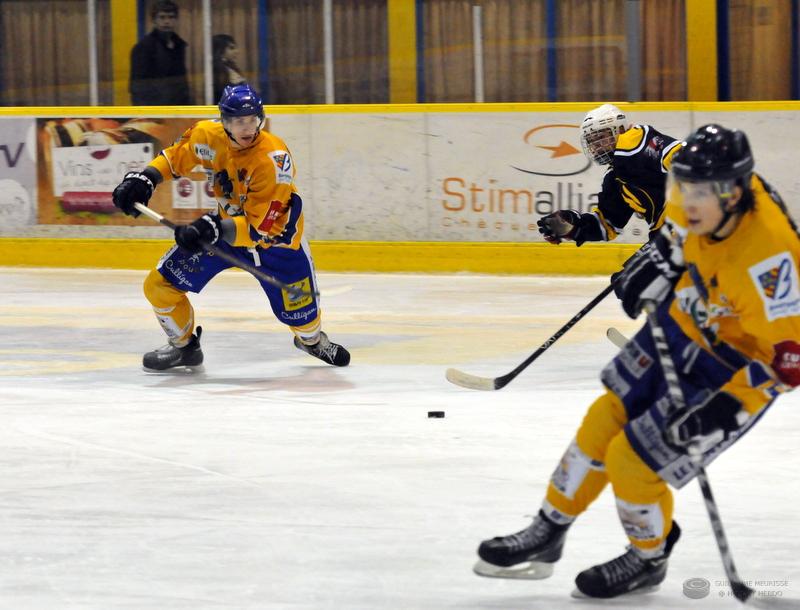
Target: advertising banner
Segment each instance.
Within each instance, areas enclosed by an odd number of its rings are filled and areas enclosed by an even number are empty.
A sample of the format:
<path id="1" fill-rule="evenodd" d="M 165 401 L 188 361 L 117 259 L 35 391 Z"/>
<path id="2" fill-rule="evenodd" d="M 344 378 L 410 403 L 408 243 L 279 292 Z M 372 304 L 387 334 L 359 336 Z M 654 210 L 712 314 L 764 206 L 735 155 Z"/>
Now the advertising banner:
<path id="1" fill-rule="evenodd" d="M 197 120 L 181 118 L 152 119 L 134 118 L 67 118 L 63 119 L 36 119 L 39 170 L 38 219 L 39 224 L 78 225 L 139 225 L 144 221 L 125 216 L 112 205 L 111 194 L 126 172 L 143 169 L 164 147 L 169 145 Z M 175 207 L 171 188 L 158 188 L 150 203 L 151 208 L 174 217 L 173 207 L 180 209 L 177 219 L 185 221 L 199 215 L 201 206 L 205 202 L 196 193 L 203 188 L 192 183 L 193 198 L 179 201 Z"/>
<path id="2" fill-rule="evenodd" d="M 291 135 L 309 133 L 308 165 L 296 157 L 299 191 L 309 209 L 314 239 L 347 240 L 521 242 L 542 241 L 536 220 L 561 208 L 587 212 L 595 204 L 606 168 L 591 164 L 581 150 L 579 125 L 584 113 L 534 112 L 434 112 L 379 115 L 325 114 L 311 115 L 307 126 L 296 125 L 303 117 L 279 115 L 272 118 L 274 131 L 286 139 L 295 156 L 305 148 L 292 143 Z M 637 113 L 633 120 L 653 124 L 659 131 L 682 139 L 691 129 L 689 112 Z M 640 244 L 647 236 L 647 224 L 634 217 L 615 242 Z M 341 222 L 344 210 L 349 222 Z"/>
<path id="3" fill-rule="evenodd" d="M 35 123 L 32 118 L 13 118 L 1 117 L 0 122 L 0 224 L 5 228 L 23 228 L 36 224 L 36 203 L 37 199 L 36 180 L 36 150 Z"/>
<path id="4" fill-rule="evenodd" d="M 304 204 L 306 233 L 310 239 L 350 241 L 421 241 L 522 242 L 541 241 L 536 220 L 560 208 L 588 212 L 596 202 L 606 168 L 590 164 L 581 151 L 579 124 L 585 112 L 559 112 L 555 110 L 443 112 L 309 112 L 272 114 L 270 130 L 286 141 L 297 169 L 295 182 Z M 0 122 L 0 180 L 11 180 L 0 192 L 0 214 L 23 227 L 37 219 L 40 224 L 138 226 L 146 220 L 126 218 L 111 205 L 111 192 L 127 170 L 140 169 L 198 119 L 192 118 L 86 118 L 36 119 L 9 119 Z M 681 140 L 698 126 L 712 121 L 747 132 L 759 172 L 779 191 L 795 219 L 800 217 L 800 175 L 795 170 L 795 156 L 789 148 L 796 139 L 796 110 L 718 111 L 659 110 L 649 107 L 627 113 L 631 122 L 653 125 L 658 131 Z M 187 222 L 217 205 L 203 173 L 198 171 L 158 188 L 150 206 L 178 222 Z M 640 243 L 646 239 L 647 225 L 634 217 L 615 241 L 619 243 Z M 38 150 L 38 185 L 33 183 L 30 152 L 35 138 Z"/>

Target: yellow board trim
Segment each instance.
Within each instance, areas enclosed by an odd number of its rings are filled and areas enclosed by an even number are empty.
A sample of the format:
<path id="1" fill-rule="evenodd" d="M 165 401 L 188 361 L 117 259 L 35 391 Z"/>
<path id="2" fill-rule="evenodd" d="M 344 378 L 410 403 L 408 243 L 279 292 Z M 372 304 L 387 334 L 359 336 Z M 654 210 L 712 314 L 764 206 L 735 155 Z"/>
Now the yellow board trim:
<path id="1" fill-rule="evenodd" d="M 635 244 L 586 244 L 579 248 L 571 244 L 554 245 L 538 243 L 398 242 L 353 242 L 313 241 L 312 248 L 316 268 L 321 271 L 340 272 L 396 272 L 445 273 L 465 272 L 497 274 L 529 274 L 578 275 L 609 274 L 619 270 L 622 264 L 639 246 Z M 4 266 L 110 268 L 144 270 L 151 269 L 174 242 L 167 240 L 141 239 L 61 239 L 39 238 L 0 238 L 0 260 Z"/>
<path id="2" fill-rule="evenodd" d="M 113 77 L 113 100 L 116 105 L 128 105 L 131 101 L 129 90 L 130 66 L 130 58 L 131 50 L 137 41 L 137 3 L 130 0 L 110 0 L 111 17 L 112 69 Z"/>
<path id="3" fill-rule="evenodd" d="M 442 113 L 542 112 L 585 113 L 596 107 L 596 103 L 537 103 L 473 103 L 387 104 L 297 105 L 265 106 L 266 113 L 273 115 L 322 114 L 363 114 Z M 165 106 L 161 107 L 115 106 L 94 107 L 88 106 L 56 107 L 0 107 L 0 116 L 23 117 L 148 117 L 152 118 L 169 117 L 191 117 L 202 118 L 219 116 L 216 106 Z M 800 111 L 800 101 L 782 101 L 732 102 L 641 102 L 637 103 L 613 102 L 617 106 L 630 113 L 645 112 L 733 112 Z"/>
<path id="4" fill-rule="evenodd" d="M 387 0 L 389 84 L 390 88 L 390 102 L 395 103 L 414 103 L 417 99 L 417 78 L 416 67 L 417 61 L 416 42 L 416 2 L 412 0 Z"/>
<path id="5" fill-rule="evenodd" d="M 686 2 L 687 83 L 687 97 L 689 101 L 712 101 L 718 99 L 717 48 L 717 25 L 716 2 L 709 0 L 691 0 Z"/>

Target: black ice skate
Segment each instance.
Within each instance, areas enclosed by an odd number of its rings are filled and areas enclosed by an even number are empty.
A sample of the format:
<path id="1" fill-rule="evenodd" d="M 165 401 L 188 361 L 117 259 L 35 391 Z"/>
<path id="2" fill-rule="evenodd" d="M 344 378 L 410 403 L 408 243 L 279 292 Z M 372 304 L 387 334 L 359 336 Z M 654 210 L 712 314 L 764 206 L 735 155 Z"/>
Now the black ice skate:
<path id="1" fill-rule="evenodd" d="M 202 372 L 203 355 L 200 344 L 200 337 L 202 333 L 202 328 L 198 326 L 187 345 L 180 348 L 169 344 L 145 354 L 143 358 L 143 367 L 146 372 L 182 372 L 191 373 Z"/>
<path id="2" fill-rule="evenodd" d="M 301 342 L 298 337 L 294 337 L 294 345 L 299 349 L 329 364 L 336 366 L 343 367 L 348 365 L 350 361 L 350 353 L 342 346 L 329 340 L 327 336 L 324 332 L 320 332 L 320 340 L 315 344 L 311 345 L 307 345 Z"/>
<path id="3" fill-rule="evenodd" d="M 675 521 L 667 538 L 664 552 L 661 556 L 654 558 L 645 558 L 630 545 L 626 553 L 608 562 L 590 568 L 580 573 L 575 580 L 577 591 L 573 592 L 573 597 L 611 598 L 630 593 L 645 593 L 657 590 L 659 585 L 666 577 L 668 558 L 674 545 L 680 537 L 680 529 Z"/>
<path id="4" fill-rule="evenodd" d="M 540 510 L 529 527 L 514 534 L 483 541 L 478 548 L 479 560 L 473 568 L 475 573 L 482 576 L 502 578 L 543 579 L 552 576 L 554 563 L 560 559 L 569 525 L 558 525 L 548 519 Z"/>

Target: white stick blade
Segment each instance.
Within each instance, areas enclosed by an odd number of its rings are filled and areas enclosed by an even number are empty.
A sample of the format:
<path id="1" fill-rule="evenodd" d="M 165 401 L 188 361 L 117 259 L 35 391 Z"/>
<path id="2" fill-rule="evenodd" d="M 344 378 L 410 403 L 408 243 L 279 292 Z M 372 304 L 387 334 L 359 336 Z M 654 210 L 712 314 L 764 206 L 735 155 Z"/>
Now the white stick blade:
<path id="1" fill-rule="evenodd" d="M 616 346 L 620 349 L 624 348 L 628 340 L 619 330 L 613 327 L 607 328 L 607 338 Z"/>
<path id="2" fill-rule="evenodd" d="M 447 380 L 454 384 L 465 388 L 486 391 L 491 391 L 495 389 L 494 380 L 490 378 L 481 377 L 468 374 L 453 368 L 447 368 L 446 375 Z"/>

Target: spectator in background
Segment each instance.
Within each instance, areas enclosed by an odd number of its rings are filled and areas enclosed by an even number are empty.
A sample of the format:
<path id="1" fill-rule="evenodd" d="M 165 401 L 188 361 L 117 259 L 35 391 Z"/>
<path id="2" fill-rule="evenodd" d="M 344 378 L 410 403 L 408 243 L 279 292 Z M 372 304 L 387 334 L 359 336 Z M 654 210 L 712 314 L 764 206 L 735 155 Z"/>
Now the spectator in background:
<path id="1" fill-rule="evenodd" d="M 233 37 L 227 34 L 219 34 L 212 37 L 213 69 L 213 89 L 214 99 L 221 99 L 225 87 L 246 83 L 246 81 L 237 63 L 238 59 L 238 47 Z"/>
<path id="2" fill-rule="evenodd" d="M 131 54 L 131 72 L 130 89 L 133 105 L 188 105 L 193 103 L 188 81 L 186 63 L 186 55 L 187 43 L 174 32 L 178 17 L 178 6 L 171 0 L 159 0 L 152 6 L 151 15 L 155 28 L 133 47 Z"/>

